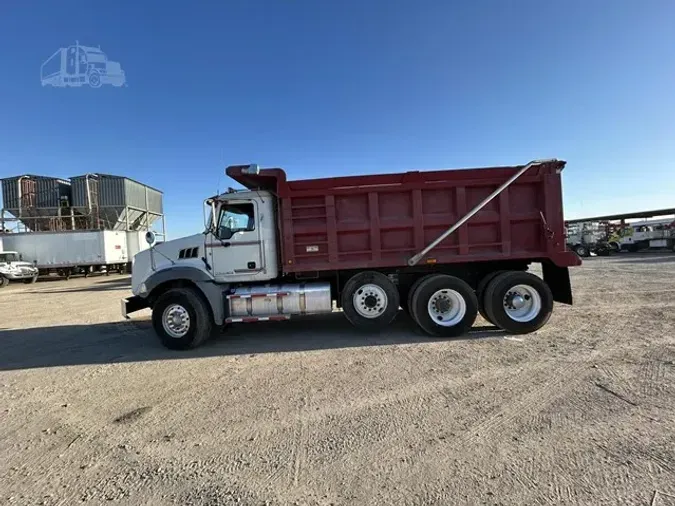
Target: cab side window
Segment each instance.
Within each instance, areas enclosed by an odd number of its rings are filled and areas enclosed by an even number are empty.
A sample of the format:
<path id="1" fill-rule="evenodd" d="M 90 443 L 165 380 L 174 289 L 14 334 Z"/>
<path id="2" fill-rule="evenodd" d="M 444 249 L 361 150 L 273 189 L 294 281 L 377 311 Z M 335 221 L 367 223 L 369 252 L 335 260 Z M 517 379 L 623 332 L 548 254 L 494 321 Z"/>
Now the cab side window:
<path id="1" fill-rule="evenodd" d="M 251 203 L 243 204 L 224 204 L 221 209 L 219 221 L 218 232 L 219 237 L 230 237 L 238 232 L 255 230 L 254 205 Z"/>

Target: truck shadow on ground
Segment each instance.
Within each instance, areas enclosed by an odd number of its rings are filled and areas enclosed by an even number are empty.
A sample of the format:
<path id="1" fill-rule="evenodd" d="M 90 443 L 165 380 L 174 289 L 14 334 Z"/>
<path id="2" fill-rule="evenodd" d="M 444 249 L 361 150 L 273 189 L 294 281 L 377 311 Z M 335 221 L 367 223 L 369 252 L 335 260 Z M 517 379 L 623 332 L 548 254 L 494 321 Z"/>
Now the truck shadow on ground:
<path id="1" fill-rule="evenodd" d="M 98 281 L 94 284 L 83 286 L 74 286 L 71 288 L 67 287 L 62 289 L 55 289 L 45 286 L 44 289 L 37 289 L 23 293 L 41 294 L 50 293 L 65 293 L 88 292 L 92 292 L 118 290 L 126 290 L 128 291 L 131 285 L 131 277 L 123 277 L 125 278 L 111 279 L 102 281 Z"/>
<path id="2" fill-rule="evenodd" d="M 182 359 L 267 353 L 294 352 L 358 347 L 385 346 L 418 343 L 422 344 L 449 340 L 432 338 L 418 333 L 407 316 L 401 313 L 388 329 L 380 333 L 362 333 L 353 328 L 344 318 L 342 314 L 336 313 L 329 315 L 298 318 L 286 322 L 245 324 L 232 326 L 194 350 L 174 351 L 164 348 L 155 335 L 149 320 L 136 320 L 94 325 L 77 325 L 23 329 L 0 329 L 0 342 L 3 352 L 0 356 L 0 371 L 46 367 L 119 363 L 145 361 Z M 504 337 L 505 333 L 495 327 L 474 327 L 471 333 L 455 340 L 467 340 Z"/>

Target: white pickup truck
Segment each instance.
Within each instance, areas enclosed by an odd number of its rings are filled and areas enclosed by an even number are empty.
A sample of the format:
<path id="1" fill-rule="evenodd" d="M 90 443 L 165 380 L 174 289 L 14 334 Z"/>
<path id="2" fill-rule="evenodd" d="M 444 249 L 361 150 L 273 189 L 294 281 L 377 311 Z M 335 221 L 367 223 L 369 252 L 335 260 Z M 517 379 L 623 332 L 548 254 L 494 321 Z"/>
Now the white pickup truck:
<path id="1" fill-rule="evenodd" d="M 26 283 L 34 283 L 38 277 L 38 268 L 29 262 L 23 261 L 21 256 L 18 252 L 12 251 L 0 252 L 0 288 L 6 287 L 10 281 L 17 281 L 22 280 Z"/>

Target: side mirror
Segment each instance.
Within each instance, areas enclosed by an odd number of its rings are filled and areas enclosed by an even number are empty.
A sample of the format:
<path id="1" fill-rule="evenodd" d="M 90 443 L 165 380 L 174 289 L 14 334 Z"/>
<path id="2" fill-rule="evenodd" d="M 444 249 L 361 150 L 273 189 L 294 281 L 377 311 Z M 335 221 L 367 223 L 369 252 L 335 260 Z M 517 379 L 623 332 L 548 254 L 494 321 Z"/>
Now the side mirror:
<path id="1" fill-rule="evenodd" d="M 147 231 L 145 235 L 145 239 L 148 245 L 151 246 L 155 243 L 156 239 L 156 236 L 154 232 L 152 231 Z"/>

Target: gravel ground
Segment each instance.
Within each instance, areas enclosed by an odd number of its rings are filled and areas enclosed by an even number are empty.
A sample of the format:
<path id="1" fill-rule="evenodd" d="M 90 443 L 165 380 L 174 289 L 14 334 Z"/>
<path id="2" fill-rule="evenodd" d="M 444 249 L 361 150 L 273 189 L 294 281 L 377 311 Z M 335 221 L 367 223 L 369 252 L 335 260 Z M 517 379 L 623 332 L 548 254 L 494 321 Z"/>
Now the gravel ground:
<path id="1" fill-rule="evenodd" d="M 129 278 L 116 276 L 14 285 L 0 291 L 0 504 L 251 504 L 255 505 L 478 504 L 675 504 L 675 254 L 591 258 L 573 272 L 575 306 L 557 306 L 549 324 L 536 334 L 514 338 L 486 326 L 459 340 L 433 340 L 418 335 L 402 314 L 387 332 L 369 336 L 354 333 L 341 315 L 235 327 L 195 351 L 174 353 L 161 347 L 150 328 L 145 312 L 130 322 L 121 322 L 119 299 L 129 293 Z"/>

